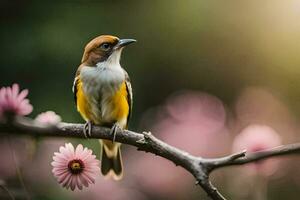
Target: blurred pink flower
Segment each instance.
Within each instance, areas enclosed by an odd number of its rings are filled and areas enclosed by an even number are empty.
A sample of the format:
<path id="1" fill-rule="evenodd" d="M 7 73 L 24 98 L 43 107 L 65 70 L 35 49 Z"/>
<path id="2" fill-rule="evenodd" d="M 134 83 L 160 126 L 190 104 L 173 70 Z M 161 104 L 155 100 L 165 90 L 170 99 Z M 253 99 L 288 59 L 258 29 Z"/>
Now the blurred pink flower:
<path id="1" fill-rule="evenodd" d="M 71 143 L 66 143 L 65 146 L 60 146 L 59 152 L 55 152 L 53 158 L 54 161 L 50 164 L 54 167 L 53 168 L 52 172 L 57 179 L 60 184 L 68 189 L 71 188 L 72 192 L 76 187 L 81 190 L 83 186 L 88 187 L 88 185 L 95 182 L 95 178 L 97 174 L 100 174 L 99 162 L 96 158 L 96 156 L 92 154 L 92 150 L 85 148 L 80 144 L 75 149 Z"/>
<path id="2" fill-rule="evenodd" d="M 47 111 L 42 113 L 41 113 L 34 119 L 38 122 L 45 124 L 50 124 L 48 125 L 52 124 L 54 125 L 59 123 L 60 121 L 61 123 L 61 117 L 54 112 L 52 111 Z"/>
<path id="3" fill-rule="evenodd" d="M 224 151 L 229 147 L 229 135 L 225 126 L 226 114 L 223 104 L 219 99 L 206 93 L 191 91 L 186 91 L 171 96 L 167 100 L 166 104 L 156 109 L 150 110 L 143 118 L 142 124 L 150 127 L 153 134 L 169 144 L 184 150 L 196 156 L 209 157 L 224 155 Z M 151 155 L 132 152 L 130 158 L 134 160 L 127 162 L 131 171 L 129 176 L 135 176 L 140 186 L 151 193 L 162 196 L 166 198 L 178 199 L 189 198 L 185 195 L 193 183 L 192 177 L 180 167 L 176 167 L 173 163 L 162 158 Z M 151 124 L 149 125 L 149 120 Z"/>
<path id="4" fill-rule="evenodd" d="M 28 91 L 27 89 L 23 90 L 19 93 L 19 85 L 14 83 L 12 87 L 2 87 L 0 90 L 0 118 L 2 118 L 4 114 L 23 115 L 27 115 L 31 113 L 33 109 L 32 105 L 30 104 L 28 99 L 24 98 L 28 95 Z"/>
<path id="5" fill-rule="evenodd" d="M 262 125 L 250 125 L 243 130 L 240 134 L 235 137 L 233 144 L 232 151 L 237 152 L 245 149 L 249 152 L 254 152 L 263 150 L 267 149 L 281 145 L 281 138 L 271 127 Z M 249 164 L 250 168 L 249 168 L 252 172 L 257 173 L 264 176 L 269 176 L 275 173 L 278 168 L 278 160 L 273 159 L 269 159 L 264 161 L 260 161 L 252 164 Z"/>
<path id="6" fill-rule="evenodd" d="M 173 95 L 167 99 L 167 102 L 164 108 L 160 108 L 158 113 L 157 120 L 152 127 L 153 133 L 159 135 L 159 137 L 170 144 L 196 155 L 203 156 L 215 156 L 222 152 L 226 139 L 228 139 L 228 135 L 223 133 L 227 131 L 225 126 L 226 114 L 225 109 L 222 102 L 218 98 L 211 95 L 199 92 L 189 91 L 184 92 Z M 165 110 L 166 116 L 160 116 L 161 110 Z"/>
<path id="7" fill-rule="evenodd" d="M 295 117 L 290 111 L 287 105 L 279 95 L 266 88 L 254 87 L 247 87 L 242 91 L 237 100 L 235 106 L 235 112 L 237 120 L 236 126 L 236 130 L 242 130 L 240 129 L 247 126 L 250 124 L 264 124 L 274 128 L 279 133 L 286 133 L 281 135 L 281 139 L 286 143 L 290 143 L 295 141 L 295 136 L 297 136 L 298 130 L 298 123 Z"/>

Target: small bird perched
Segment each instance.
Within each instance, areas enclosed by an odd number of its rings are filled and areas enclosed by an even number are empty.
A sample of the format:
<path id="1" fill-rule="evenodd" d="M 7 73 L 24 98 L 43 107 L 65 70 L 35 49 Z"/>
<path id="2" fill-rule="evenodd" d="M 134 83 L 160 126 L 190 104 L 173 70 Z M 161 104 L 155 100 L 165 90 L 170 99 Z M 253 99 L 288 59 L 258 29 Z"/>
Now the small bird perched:
<path id="1" fill-rule="evenodd" d="M 73 86 L 73 91 L 78 112 L 79 112 L 86 122 L 84 129 L 85 136 L 91 135 L 92 124 L 112 127 L 111 132 L 114 136 L 118 128 L 125 129 L 128 127 L 128 121 L 131 113 L 132 105 L 132 90 L 129 77 L 126 71 L 120 66 L 120 57 L 124 47 L 137 41 L 133 39 L 120 39 L 114 36 L 108 35 L 101 35 L 90 41 L 85 47 L 81 63 L 77 70 Z M 113 141 L 107 140 L 99 140 L 102 144 L 101 163 L 101 171 L 104 176 L 111 177 L 116 180 L 120 180 L 123 175 L 123 168 L 120 147 L 121 143 L 114 142 L 114 138 Z"/>

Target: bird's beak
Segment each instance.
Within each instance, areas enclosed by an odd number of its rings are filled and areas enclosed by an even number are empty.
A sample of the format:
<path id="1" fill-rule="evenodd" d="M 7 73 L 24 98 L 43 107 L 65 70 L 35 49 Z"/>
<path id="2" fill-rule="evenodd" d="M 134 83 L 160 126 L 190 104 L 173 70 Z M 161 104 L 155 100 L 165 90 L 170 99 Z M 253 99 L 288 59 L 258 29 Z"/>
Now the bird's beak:
<path id="1" fill-rule="evenodd" d="M 119 49 L 128 45 L 132 43 L 137 42 L 135 39 L 120 39 L 118 43 L 117 44 L 114 49 Z"/>

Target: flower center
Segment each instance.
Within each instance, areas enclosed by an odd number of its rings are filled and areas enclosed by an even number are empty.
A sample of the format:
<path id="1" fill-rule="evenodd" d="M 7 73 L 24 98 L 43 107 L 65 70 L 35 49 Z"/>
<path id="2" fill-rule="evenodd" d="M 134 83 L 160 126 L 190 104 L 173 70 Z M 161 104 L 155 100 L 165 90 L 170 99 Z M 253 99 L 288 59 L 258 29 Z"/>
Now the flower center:
<path id="1" fill-rule="evenodd" d="M 73 159 L 75 160 L 71 160 L 68 164 L 68 168 L 72 174 L 78 174 L 82 172 L 85 166 L 84 165 L 83 161 L 79 159 Z"/>

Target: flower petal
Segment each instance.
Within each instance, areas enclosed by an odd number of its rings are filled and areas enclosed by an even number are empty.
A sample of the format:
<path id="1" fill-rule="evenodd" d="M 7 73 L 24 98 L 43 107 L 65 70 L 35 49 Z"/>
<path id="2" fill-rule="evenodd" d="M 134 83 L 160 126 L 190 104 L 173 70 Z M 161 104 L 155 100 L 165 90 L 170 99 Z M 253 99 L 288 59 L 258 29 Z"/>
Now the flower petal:
<path id="1" fill-rule="evenodd" d="M 75 155 L 77 158 L 81 158 L 81 155 L 83 151 L 83 147 L 82 144 L 79 144 L 76 149 L 75 151 Z"/>
<path id="2" fill-rule="evenodd" d="M 82 185 L 81 181 L 78 175 L 76 177 L 76 182 L 78 189 L 82 190 L 83 186 L 82 188 Z"/>
<path id="3" fill-rule="evenodd" d="M 82 183 L 85 187 L 88 187 L 89 183 L 87 179 L 85 178 L 83 178 L 85 177 L 80 174 L 79 177 Z"/>
<path id="4" fill-rule="evenodd" d="M 28 90 L 24 90 L 20 92 L 20 89 L 18 84 L 14 84 L 10 87 L 2 87 L 0 90 L 0 115 L 1 117 L 5 116 L 6 113 L 14 114 L 15 115 L 19 115 L 23 116 L 31 113 L 33 109 L 32 105 L 30 104 L 28 99 L 24 98 L 28 95 Z"/>
<path id="5" fill-rule="evenodd" d="M 95 155 L 93 155 L 91 150 L 84 148 L 80 143 L 76 148 L 70 143 L 66 143 L 65 146 L 62 146 L 59 148 L 59 152 L 55 152 L 53 158 L 53 162 L 51 162 L 52 168 L 53 166 L 52 173 L 56 177 L 58 182 L 64 187 L 68 189 L 74 190 L 77 188 L 81 190 L 83 186 L 87 187 L 91 183 L 95 183 L 95 176 L 100 172 L 99 164 L 99 160 L 97 160 Z M 74 159 L 78 159 L 82 161 L 84 166 L 83 171 L 78 172 L 76 173 L 68 168 L 69 163 L 73 161 Z"/>

